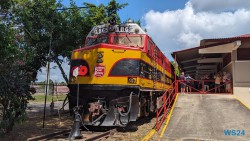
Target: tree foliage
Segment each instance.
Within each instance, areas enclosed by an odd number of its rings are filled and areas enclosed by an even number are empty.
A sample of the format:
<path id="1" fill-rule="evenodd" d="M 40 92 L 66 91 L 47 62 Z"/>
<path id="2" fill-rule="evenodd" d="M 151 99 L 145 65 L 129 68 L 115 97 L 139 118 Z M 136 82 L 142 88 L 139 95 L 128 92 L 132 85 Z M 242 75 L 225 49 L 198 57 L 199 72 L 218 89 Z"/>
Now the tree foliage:
<path id="1" fill-rule="evenodd" d="M 29 84 L 33 79 L 33 75 L 32 66 L 29 66 L 28 63 L 31 58 L 27 56 L 30 54 L 25 49 L 20 47 L 18 36 L 20 34 L 13 27 L 11 23 L 4 22 L 5 20 L 4 18 L 0 23 L 0 104 L 2 108 L 1 110 L 0 123 L 0 136 L 7 132 L 11 131 L 15 123 L 24 120 L 25 116 L 25 111 L 28 101 L 28 100 L 32 99 L 31 94 L 34 90 L 30 88 Z"/>
<path id="2" fill-rule="evenodd" d="M 120 9 L 124 8 L 128 4 L 120 4 L 113 0 L 110 1 L 106 7 L 102 3 L 98 6 L 88 3 L 84 3 L 84 8 L 79 9 L 76 5 L 73 0 L 71 0 L 70 5 L 70 9 L 68 9 L 59 2 L 55 0 L 23 0 L 18 3 L 14 10 L 17 18 L 16 24 L 21 24 L 24 33 L 25 43 L 28 47 L 35 51 L 35 58 L 33 64 L 36 64 L 38 68 L 45 65 L 48 60 L 46 57 L 49 51 L 51 45 L 51 51 L 52 59 L 49 61 L 54 61 L 58 66 L 61 71 L 64 78 L 66 82 L 68 82 L 66 74 L 61 66 L 62 60 L 57 57 L 61 56 L 69 59 L 71 54 L 72 50 L 78 48 L 84 44 L 86 36 L 92 27 L 103 22 L 105 23 L 109 20 L 114 17 L 115 17 L 119 23 L 120 19 L 117 13 Z"/>
<path id="3" fill-rule="evenodd" d="M 174 61 L 170 61 L 172 65 L 175 69 L 175 74 L 178 76 L 180 76 L 180 71 L 178 66 L 174 64 L 176 63 Z"/>
<path id="4" fill-rule="evenodd" d="M 25 117 L 26 113 L 25 111 L 28 101 L 32 99 L 31 94 L 35 91 L 30 87 L 30 83 L 36 79 L 37 72 L 41 67 L 45 66 L 47 61 L 53 62 L 57 63 L 61 71 L 66 82 L 67 82 L 67 77 L 61 65 L 62 61 L 60 58 L 65 57 L 69 59 L 71 54 L 71 51 L 82 46 L 88 33 L 92 27 L 103 22 L 106 23 L 112 18 L 116 18 L 118 23 L 121 22 L 117 12 L 128 4 L 120 4 L 113 0 L 110 1 L 107 6 L 101 4 L 98 6 L 88 3 L 84 3 L 84 8 L 79 9 L 76 5 L 73 0 L 71 0 L 69 9 L 62 5 L 60 1 L 54 0 L 1 0 L 0 3 L 0 80 L 0 111 L 2 111 L 0 122 L 0 135 L 10 131 L 16 122 L 22 121 Z M 49 50 L 50 50 L 52 58 L 48 58 Z"/>

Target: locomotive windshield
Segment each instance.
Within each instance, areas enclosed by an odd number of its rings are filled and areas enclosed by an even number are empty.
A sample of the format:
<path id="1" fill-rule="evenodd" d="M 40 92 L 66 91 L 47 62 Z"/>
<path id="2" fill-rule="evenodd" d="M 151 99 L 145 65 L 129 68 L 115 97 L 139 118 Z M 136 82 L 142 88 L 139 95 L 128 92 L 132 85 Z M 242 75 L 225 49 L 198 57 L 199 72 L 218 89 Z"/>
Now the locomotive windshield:
<path id="1" fill-rule="evenodd" d="M 143 47 L 144 39 L 144 37 L 140 36 L 130 36 L 127 35 L 123 36 L 114 36 L 114 42 L 112 43 L 119 45 L 131 46 L 136 47 Z"/>
<path id="2" fill-rule="evenodd" d="M 144 36 L 136 36 L 132 35 L 134 36 L 126 35 L 119 35 L 114 36 L 110 36 L 113 38 L 113 43 L 110 44 L 121 45 L 135 47 L 143 47 L 144 43 Z M 101 43 L 109 43 L 109 36 L 99 36 L 97 37 L 88 37 L 87 39 L 86 46 L 90 46 L 95 45 Z"/>
<path id="3" fill-rule="evenodd" d="M 108 36 L 101 36 L 97 37 L 89 37 L 87 40 L 86 46 L 89 46 L 101 43 L 108 43 Z"/>

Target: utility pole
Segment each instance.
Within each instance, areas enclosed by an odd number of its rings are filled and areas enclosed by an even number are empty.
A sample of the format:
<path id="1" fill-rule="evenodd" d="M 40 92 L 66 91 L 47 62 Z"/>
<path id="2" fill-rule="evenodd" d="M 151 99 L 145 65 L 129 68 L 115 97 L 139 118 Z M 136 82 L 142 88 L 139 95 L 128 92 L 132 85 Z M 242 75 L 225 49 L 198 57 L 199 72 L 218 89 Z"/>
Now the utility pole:
<path id="1" fill-rule="evenodd" d="M 47 58 L 48 59 L 47 63 L 46 67 L 47 65 L 46 72 L 47 70 L 46 76 L 46 80 L 45 95 L 45 101 L 44 106 L 43 121 L 43 127 L 44 129 L 45 119 L 46 111 L 46 107 L 47 97 L 49 89 L 50 74 L 50 62 L 51 56 L 50 58 L 51 54 L 52 39 L 52 32 L 51 30 L 50 35 L 49 50 Z"/>
<path id="2" fill-rule="evenodd" d="M 46 111 L 46 107 L 47 97 L 49 89 L 50 73 L 50 65 L 51 55 L 52 41 L 53 37 L 52 39 L 53 28 L 54 24 L 53 26 L 53 17 L 54 19 L 53 15 L 51 15 L 52 19 L 50 20 L 52 21 L 51 24 L 52 27 L 50 33 L 49 49 L 48 55 L 47 58 L 48 56 L 47 60 L 48 59 L 46 67 L 46 80 L 45 95 L 44 109 L 43 118 L 43 127 L 44 129 L 45 119 Z M 75 9 L 73 8 L 64 8 L 60 9 L 53 9 L 56 11 L 64 10 Z M 97 7 L 95 6 L 90 6 L 88 7 L 77 7 L 78 11 L 80 9 L 92 7 Z"/>

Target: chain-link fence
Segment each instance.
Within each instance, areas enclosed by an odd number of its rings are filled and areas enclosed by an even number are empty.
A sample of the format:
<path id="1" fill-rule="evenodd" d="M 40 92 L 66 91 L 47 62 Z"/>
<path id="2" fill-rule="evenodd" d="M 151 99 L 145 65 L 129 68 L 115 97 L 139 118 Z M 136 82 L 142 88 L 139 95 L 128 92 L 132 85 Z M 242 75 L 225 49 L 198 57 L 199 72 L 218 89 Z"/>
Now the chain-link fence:
<path id="1" fill-rule="evenodd" d="M 58 94 L 66 94 L 70 91 L 69 90 L 66 84 L 56 84 L 52 83 L 48 85 L 47 84 L 48 90 L 47 94 L 49 95 Z M 46 84 L 42 84 L 41 83 L 37 84 L 33 84 L 30 86 L 36 89 L 36 93 L 34 94 L 45 94 L 46 92 Z"/>
<path id="2" fill-rule="evenodd" d="M 38 114 L 42 116 L 44 113 L 44 108 L 46 112 L 46 115 L 53 115 L 58 114 L 62 112 L 66 112 L 64 111 L 68 109 L 67 93 L 68 95 L 69 90 L 66 84 L 49 83 L 51 84 L 47 85 L 47 87 L 45 83 L 35 83 L 30 86 L 34 88 L 35 88 L 36 92 L 33 96 L 34 100 L 30 101 L 28 107 L 30 113 L 34 113 Z M 46 86 L 47 88 L 47 97 L 46 94 Z M 46 99 L 46 107 L 45 104 L 45 97 Z"/>

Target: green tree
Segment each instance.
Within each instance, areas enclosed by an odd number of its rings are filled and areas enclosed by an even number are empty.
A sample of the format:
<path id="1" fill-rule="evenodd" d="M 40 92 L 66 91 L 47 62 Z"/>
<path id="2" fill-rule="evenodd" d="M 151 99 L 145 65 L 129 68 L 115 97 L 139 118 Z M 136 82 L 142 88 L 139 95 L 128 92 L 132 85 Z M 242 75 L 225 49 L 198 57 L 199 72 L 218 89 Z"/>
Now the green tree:
<path id="1" fill-rule="evenodd" d="M 175 68 L 175 72 L 177 76 L 180 76 L 180 71 L 178 66 L 176 65 L 175 67 L 175 62 L 174 61 L 170 61 L 174 68 Z"/>
<path id="2" fill-rule="evenodd" d="M 30 60 L 29 54 L 25 48 L 20 47 L 19 35 L 18 31 L 13 26 L 12 22 L 3 22 L 7 21 L 4 17 L 0 25 L 0 105 L 4 108 L 1 110 L 0 129 L 0 136 L 7 132 L 11 131 L 15 123 L 21 121 L 25 119 L 26 114 L 25 110 L 28 102 L 28 100 L 32 99 L 31 94 L 35 91 L 30 88 L 29 84 L 33 79 L 33 75 L 32 66 L 29 66 L 28 63 Z"/>
<path id="3" fill-rule="evenodd" d="M 118 11 L 124 8 L 129 4 L 127 3 L 120 4 L 115 1 L 116 0 L 111 0 L 105 8 L 106 9 L 107 17 L 108 20 L 112 18 L 115 18 L 117 21 L 117 23 L 121 23 L 120 18 L 118 14 Z"/>
<path id="4" fill-rule="evenodd" d="M 93 26 L 102 22 L 106 22 L 110 19 L 109 15 L 117 18 L 119 23 L 119 17 L 117 12 L 128 4 L 119 4 L 114 0 L 112 0 L 106 7 L 102 4 L 98 6 L 92 5 L 94 4 L 85 3 L 86 9 L 78 9 L 73 0 L 71 2 L 69 10 L 62 10 L 66 8 L 61 3 L 55 0 L 0 0 L 0 16 L 1 19 L 0 24 L 0 103 L 3 107 L 2 114 L 2 118 L 0 121 L 0 135 L 5 133 L 11 131 L 15 123 L 24 120 L 26 114 L 25 110 L 29 99 L 32 99 L 31 94 L 34 93 L 34 89 L 30 88 L 30 82 L 36 80 L 37 71 L 43 66 L 45 66 L 47 61 L 52 61 L 56 62 L 61 70 L 65 80 L 67 83 L 67 78 L 61 65 L 62 61 L 59 56 L 70 58 L 71 51 L 84 44 L 85 38 Z M 48 58 L 49 49 L 51 49 L 51 58 Z"/>
<path id="5" fill-rule="evenodd" d="M 98 6 L 88 3 L 84 3 L 84 8 L 78 9 L 74 1 L 71 0 L 70 5 L 70 9 L 65 8 L 61 3 L 54 0 L 25 0 L 18 2 L 18 3 L 14 11 L 17 18 L 17 24 L 21 24 L 24 33 L 25 43 L 31 50 L 34 50 L 35 58 L 33 64 L 36 64 L 37 69 L 45 65 L 48 60 L 46 57 L 49 51 L 50 46 L 52 59 L 48 61 L 54 61 L 58 66 L 62 73 L 62 75 L 66 82 L 68 82 L 68 79 L 61 65 L 63 61 L 59 56 L 66 57 L 69 61 L 72 50 L 78 48 L 84 44 L 86 36 L 92 27 L 103 22 L 105 23 L 112 17 L 117 18 L 119 23 L 120 19 L 117 13 L 120 9 L 124 8 L 128 4 L 120 4 L 113 0 L 105 7 L 102 3 Z"/>

